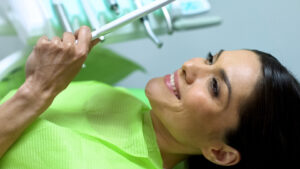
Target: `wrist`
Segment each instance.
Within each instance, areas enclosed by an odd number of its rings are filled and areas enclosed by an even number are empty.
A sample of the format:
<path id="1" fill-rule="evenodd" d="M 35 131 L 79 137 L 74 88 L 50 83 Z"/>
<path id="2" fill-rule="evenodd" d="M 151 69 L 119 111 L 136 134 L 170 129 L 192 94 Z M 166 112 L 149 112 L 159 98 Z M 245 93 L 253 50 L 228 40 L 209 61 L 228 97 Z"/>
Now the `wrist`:
<path id="1" fill-rule="evenodd" d="M 17 93 L 16 93 L 18 97 L 23 98 L 33 103 L 39 107 L 43 107 L 51 104 L 56 95 L 52 92 L 49 90 L 45 90 L 35 83 L 34 83 L 27 79 L 23 85 L 18 89 Z"/>

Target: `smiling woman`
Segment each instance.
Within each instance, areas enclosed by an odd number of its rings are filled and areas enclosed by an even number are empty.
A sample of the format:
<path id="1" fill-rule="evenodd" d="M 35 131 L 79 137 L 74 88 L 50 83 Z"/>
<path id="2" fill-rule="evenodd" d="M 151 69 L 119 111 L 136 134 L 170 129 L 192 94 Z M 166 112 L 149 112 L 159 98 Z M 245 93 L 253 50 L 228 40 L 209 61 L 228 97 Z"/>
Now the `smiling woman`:
<path id="1" fill-rule="evenodd" d="M 153 122 L 165 167 L 170 168 L 179 161 L 188 158 L 188 168 L 210 168 L 220 166 L 233 166 L 237 168 L 258 168 L 284 165 L 289 166 L 296 164 L 296 152 L 300 150 L 296 142 L 299 142 L 299 106 L 300 100 L 299 85 L 297 81 L 275 58 L 268 54 L 254 50 L 226 51 L 221 50 L 216 56 L 209 54 L 206 60 L 201 58 L 195 58 L 184 63 L 182 67 L 173 74 L 151 80 L 146 87 L 146 92 L 152 107 L 151 113 Z"/>

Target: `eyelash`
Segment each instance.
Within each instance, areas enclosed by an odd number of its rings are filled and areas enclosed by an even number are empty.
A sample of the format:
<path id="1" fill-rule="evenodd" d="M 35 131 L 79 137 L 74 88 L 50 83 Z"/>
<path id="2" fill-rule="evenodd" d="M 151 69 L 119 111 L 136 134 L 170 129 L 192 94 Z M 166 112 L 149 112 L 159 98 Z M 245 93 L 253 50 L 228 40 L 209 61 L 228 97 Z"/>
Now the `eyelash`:
<path id="1" fill-rule="evenodd" d="M 211 85 L 212 92 L 214 97 L 218 97 L 219 95 L 219 86 L 218 81 L 214 78 L 212 78 L 211 82 L 210 86 Z"/>
<path id="2" fill-rule="evenodd" d="M 211 89 L 214 97 L 218 97 L 219 95 L 219 85 L 217 80 L 215 79 L 217 78 L 212 78 L 210 84 Z M 212 54 L 209 52 L 206 59 L 209 64 L 212 65 L 213 63 L 213 58 L 214 58 Z"/>
<path id="3" fill-rule="evenodd" d="M 209 64 L 213 64 L 213 54 L 212 56 L 211 52 L 209 52 L 206 59 L 207 60 Z"/>

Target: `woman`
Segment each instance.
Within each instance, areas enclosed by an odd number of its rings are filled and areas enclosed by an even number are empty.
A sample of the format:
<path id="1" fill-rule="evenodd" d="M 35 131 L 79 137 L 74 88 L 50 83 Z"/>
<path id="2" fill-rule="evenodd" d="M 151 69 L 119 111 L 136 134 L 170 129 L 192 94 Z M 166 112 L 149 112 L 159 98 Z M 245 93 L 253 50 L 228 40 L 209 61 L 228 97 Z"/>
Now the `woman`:
<path id="1" fill-rule="evenodd" d="M 182 67 L 172 74 L 150 80 L 146 87 L 146 94 L 152 107 L 150 115 L 156 142 L 159 151 L 158 155 L 163 164 L 156 168 L 171 168 L 180 162 L 187 159 L 188 168 L 204 168 L 207 164 L 210 168 L 218 166 L 230 166 L 242 168 L 258 168 L 284 165 L 288 166 L 295 165 L 298 150 L 299 134 L 298 112 L 300 100 L 299 84 L 278 61 L 269 55 L 258 51 L 244 50 L 236 51 L 221 51 L 215 56 L 209 54 L 207 59 L 199 58 L 192 59 L 184 63 Z M 92 46 L 90 29 L 83 27 L 74 36 L 70 33 L 65 33 L 62 39 L 56 37 L 50 41 L 45 37 L 41 38 L 27 61 L 26 70 L 27 79 L 13 97 L 0 106 L 0 111 L 0 153 L 1 157 L 20 136 L 23 131 L 48 108 L 59 93 L 66 88 L 81 68 L 89 50 Z M 139 166 L 145 168 L 146 164 L 142 162 Z M 135 160 L 128 158 L 128 162 Z M 74 44 L 77 38 L 78 43 Z"/>
<path id="2" fill-rule="evenodd" d="M 269 54 L 255 50 L 250 51 L 257 56 L 261 65 L 260 69 L 261 73 L 259 80 L 255 84 L 254 89 L 250 96 L 239 105 L 238 111 L 239 121 L 237 127 L 226 132 L 224 139 L 226 143 L 238 151 L 241 159 L 239 163 L 231 168 L 276 168 L 297 168 L 298 164 L 296 162 L 299 149 L 300 132 L 299 131 L 299 105 L 300 101 L 299 84 L 297 80 L 289 73 L 287 69 L 280 64 L 274 57 Z M 188 165 L 192 168 L 199 168 L 199 166 L 206 168 L 223 168 L 208 162 L 202 156 L 191 156 L 188 160 Z"/>

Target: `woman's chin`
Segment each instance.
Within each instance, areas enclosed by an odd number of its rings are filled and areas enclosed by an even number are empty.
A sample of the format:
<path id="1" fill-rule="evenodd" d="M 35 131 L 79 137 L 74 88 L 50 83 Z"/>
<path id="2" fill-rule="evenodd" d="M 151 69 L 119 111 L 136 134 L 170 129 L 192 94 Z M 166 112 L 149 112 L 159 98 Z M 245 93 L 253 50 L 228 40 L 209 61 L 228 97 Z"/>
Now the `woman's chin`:
<path id="1" fill-rule="evenodd" d="M 163 110 L 164 109 L 177 109 L 176 106 L 177 108 L 179 104 L 179 100 L 176 97 L 168 88 L 164 82 L 164 77 L 160 77 L 158 78 L 154 78 L 149 81 L 146 86 L 145 91 L 147 97 L 153 109 L 158 108 Z"/>
<path id="2" fill-rule="evenodd" d="M 145 91 L 146 95 L 150 102 L 151 104 L 151 100 L 155 100 L 156 96 L 157 98 L 159 94 L 161 90 L 162 86 L 163 78 L 154 78 L 150 80 L 149 80 L 146 86 Z"/>

